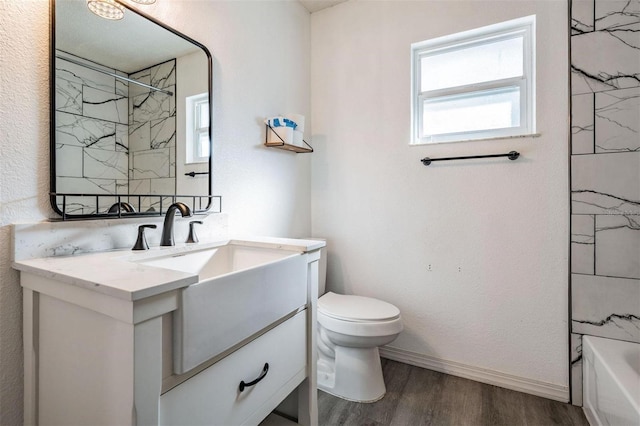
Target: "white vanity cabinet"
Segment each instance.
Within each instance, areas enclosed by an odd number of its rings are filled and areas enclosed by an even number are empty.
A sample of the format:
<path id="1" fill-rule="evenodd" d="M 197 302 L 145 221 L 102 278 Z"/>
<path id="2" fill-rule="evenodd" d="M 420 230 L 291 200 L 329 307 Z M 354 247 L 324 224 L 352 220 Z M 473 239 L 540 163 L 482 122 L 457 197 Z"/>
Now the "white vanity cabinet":
<path id="1" fill-rule="evenodd" d="M 259 423 L 268 412 L 298 386 L 305 379 L 307 363 L 305 345 L 306 337 L 306 312 L 301 312 L 296 315 L 185 382 L 163 394 L 160 399 L 160 425 L 168 425 L 186 424 L 193 425 L 210 425 L 215 424 L 226 425 Z M 268 369 L 260 381 L 253 386 L 238 390 L 241 382 L 250 382 L 262 376 L 266 364 Z"/>
<path id="2" fill-rule="evenodd" d="M 173 317 L 179 308 L 181 291 L 199 279 L 188 273 L 158 269 L 159 276 L 151 266 L 135 266 L 129 271 L 110 254 L 27 260 L 13 263 L 21 271 L 24 305 L 25 391 L 25 424 L 42 425 L 213 425 L 258 424 L 292 392 L 297 391 L 299 424 L 317 425 L 317 398 L 315 348 L 317 288 L 319 249 L 305 251 L 304 246 L 300 254 L 307 259 L 307 272 L 299 284 L 307 289 L 306 303 L 220 354 L 183 374 L 173 374 Z M 128 278 L 131 285 L 126 289 L 121 280 L 124 273 L 134 274 Z M 239 390 L 240 381 L 249 383 L 262 376 L 257 383 Z"/>

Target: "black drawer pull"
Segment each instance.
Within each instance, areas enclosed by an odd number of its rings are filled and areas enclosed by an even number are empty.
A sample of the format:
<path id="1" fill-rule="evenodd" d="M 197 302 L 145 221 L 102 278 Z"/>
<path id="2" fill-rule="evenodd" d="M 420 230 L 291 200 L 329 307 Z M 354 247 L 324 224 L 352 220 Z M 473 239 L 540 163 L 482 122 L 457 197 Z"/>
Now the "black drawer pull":
<path id="1" fill-rule="evenodd" d="M 254 386 L 255 385 L 261 381 L 267 375 L 269 367 L 269 363 L 265 363 L 263 370 L 259 377 L 254 380 L 250 382 L 246 383 L 243 381 L 240 382 L 239 387 L 239 392 L 243 392 L 246 387 Z"/>

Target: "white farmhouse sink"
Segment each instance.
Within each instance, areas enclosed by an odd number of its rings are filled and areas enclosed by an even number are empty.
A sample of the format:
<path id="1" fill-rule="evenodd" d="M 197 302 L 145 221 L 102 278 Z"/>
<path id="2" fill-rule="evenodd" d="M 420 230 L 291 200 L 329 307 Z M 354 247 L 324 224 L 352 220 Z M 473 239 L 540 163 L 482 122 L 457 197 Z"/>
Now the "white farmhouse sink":
<path id="1" fill-rule="evenodd" d="M 307 261 L 302 252 L 279 249 L 230 244 L 171 256 L 159 257 L 138 262 L 146 265 L 198 274 L 199 282 L 182 289 L 178 304 L 178 309 L 174 314 L 174 373 L 181 374 L 218 355 L 306 304 L 307 298 Z"/>
<path id="2" fill-rule="evenodd" d="M 299 254 L 293 251 L 232 244 L 227 244 L 216 247 L 153 258 L 149 260 L 138 262 L 142 264 L 198 274 L 200 281 L 226 274 L 251 268 Z"/>

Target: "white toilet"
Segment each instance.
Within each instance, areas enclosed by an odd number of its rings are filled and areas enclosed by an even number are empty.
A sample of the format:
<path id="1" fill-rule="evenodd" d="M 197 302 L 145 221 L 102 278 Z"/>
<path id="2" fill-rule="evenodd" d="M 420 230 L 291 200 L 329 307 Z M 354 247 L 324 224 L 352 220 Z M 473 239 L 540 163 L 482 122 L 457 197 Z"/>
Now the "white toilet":
<path id="1" fill-rule="evenodd" d="M 319 296 L 317 313 L 318 319 L 318 388 L 328 393 L 347 400 L 361 402 L 373 402 L 382 398 L 386 392 L 379 355 L 378 347 L 392 342 L 403 329 L 399 309 L 393 305 L 373 298 L 351 295 L 341 295 L 331 292 L 324 294 L 326 281 L 326 248 L 322 248 L 319 266 Z"/>

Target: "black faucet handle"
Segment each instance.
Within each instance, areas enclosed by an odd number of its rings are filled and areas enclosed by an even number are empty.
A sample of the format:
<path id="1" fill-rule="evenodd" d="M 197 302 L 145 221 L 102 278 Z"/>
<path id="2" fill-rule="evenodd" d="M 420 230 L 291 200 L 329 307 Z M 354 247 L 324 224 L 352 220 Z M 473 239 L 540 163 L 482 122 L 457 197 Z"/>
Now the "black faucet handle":
<path id="1" fill-rule="evenodd" d="M 189 224 L 189 234 L 186 243 L 196 243 L 199 241 L 197 236 L 195 232 L 195 227 L 194 225 L 198 224 L 202 226 L 203 222 L 199 220 L 195 221 L 190 221 Z"/>
<path id="2" fill-rule="evenodd" d="M 138 235 L 137 240 L 132 250 L 148 250 L 149 248 L 144 232 L 145 228 L 157 229 L 157 225 L 153 224 L 145 224 L 138 227 Z"/>

